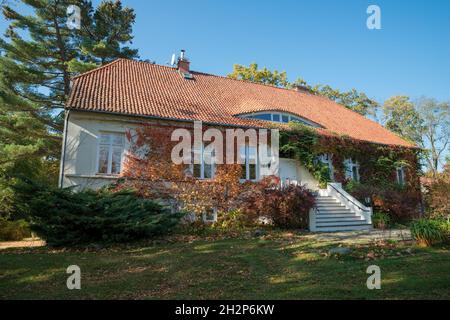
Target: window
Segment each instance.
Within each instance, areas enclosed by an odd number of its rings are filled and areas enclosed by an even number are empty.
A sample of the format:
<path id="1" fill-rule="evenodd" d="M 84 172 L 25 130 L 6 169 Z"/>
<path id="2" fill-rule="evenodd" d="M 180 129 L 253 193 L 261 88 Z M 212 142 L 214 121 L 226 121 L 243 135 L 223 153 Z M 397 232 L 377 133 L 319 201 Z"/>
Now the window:
<path id="1" fill-rule="evenodd" d="M 280 115 L 278 114 L 273 114 L 272 117 L 272 121 L 277 122 L 281 122 L 280 117 Z"/>
<path id="2" fill-rule="evenodd" d="M 121 170 L 125 142 L 124 138 L 124 134 L 120 133 L 101 133 L 99 137 L 98 158 L 98 168 L 97 172 L 101 174 L 120 174 Z"/>
<path id="3" fill-rule="evenodd" d="M 329 170 L 330 180 L 334 181 L 334 169 L 332 160 L 333 156 L 332 154 L 323 154 L 318 157 L 318 160 L 327 166 Z"/>
<path id="4" fill-rule="evenodd" d="M 287 123 L 292 121 L 297 122 L 316 127 L 320 126 L 316 124 L 305 119 L 289 114 L 277 112 L 271 112 L 269 113 L 258 113 L 245 115 L 242 117 L 249 118 L 263 120 L 275 122 Z"/>
<path id="5" fill-rule="evenodd" d="M 400 167 L 396 169 L 397 181 L 398 184 L 402 186 L 404 186 L 406 182 L 406 177 L 404 167 Z"/>
<path id="6" fill-rule="evenodd" d="M 267 176 L 276 175 L 276 174 L 272 169 L 272 163 L 275 163 L 276 159 L 272 156 L 272 149 L 270 145 L 262 144 L 260 145 L 259 146 L 259 152 L 262 154 L 257 156 L 261 157 L 259 159 L 259 177 L 263 177 Z M 265 156 L 264 153 L 268 153 Z"/>
<path id="7" fill-rule="evenodd" d="M 354 159 L 347 159 L 344 161 L 345 169 L 345 177 L 349 179 L 358 182 L 360 181 L 359 166 L 358 162 L 353 160 Z"/>
<path id="8" fill-rule="evenodd" d="M 212 209 L 208 209 L 203 213 L 202 217 L 204 222 L 207 223 L 213 223 L 217 221 L 217 208 L 210 208 Z"/>
<path id="9" fill-rule="evenodd" d="M 251 118 L 263 120 L 272 121 L 271 114 L 260 114 L 252 116 L 251 117 Z"/>
<path id="10" fill-rule="evenodd" d="M 215 173 L 214 156 L 214 152 L 206 152 L 203 144 L 199 150 L 193 149 L 193 157 L 192 159 L 194 163 L 195 155 L 197 154 L 200 160 L 200 164 L 193 163 L 191 166 L 191 171 L 194 177 L 201 179 L 211 179 L 214 177 Z"/>
<path id="11" fill-rule="evenodd" d="M 245 146 L 241 146 L 239 154 L 240 159 L 240 163 L 242 163 L 242 174 L 241 179 L 244 180 L 253 180 L 253 181 L 257 179 L 257 148 L 250 146 L 247 143 Z"/>

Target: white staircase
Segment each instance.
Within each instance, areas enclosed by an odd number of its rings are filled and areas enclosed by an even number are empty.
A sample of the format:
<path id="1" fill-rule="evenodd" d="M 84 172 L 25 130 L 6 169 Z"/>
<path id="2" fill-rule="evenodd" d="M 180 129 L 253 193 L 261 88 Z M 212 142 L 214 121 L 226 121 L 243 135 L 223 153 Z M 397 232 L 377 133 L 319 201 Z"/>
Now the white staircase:
<path id="1" fill-rule="evenodd" d="M 372 214 L 372 209 L 365 206 L 342 189 L 341 185 L 336 183 L 331 183 L 324 189 L 319 190 L 316 199 L 316 204 L 315 208 L 311 210 L 310 217 L 310 231 L 317 232 L 332 232 L 343 231 L 364 230 L 368 230 L 372 228 L 371 216 Z"/>

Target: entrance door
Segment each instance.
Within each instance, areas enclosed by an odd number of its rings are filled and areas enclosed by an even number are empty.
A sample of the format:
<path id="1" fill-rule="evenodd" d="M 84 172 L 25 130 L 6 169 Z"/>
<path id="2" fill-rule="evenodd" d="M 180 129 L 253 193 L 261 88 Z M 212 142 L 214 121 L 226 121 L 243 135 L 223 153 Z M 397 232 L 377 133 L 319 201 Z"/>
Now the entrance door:
<path id="1" fill-rule="evenodd" d="M 282 185 L 289 184 L 300 184 L 297 167 L 298 169 L 298 161 L 291 159 L 284 159 L 280 158 L 279 167 L 279 172 L 280 180 Z"/>

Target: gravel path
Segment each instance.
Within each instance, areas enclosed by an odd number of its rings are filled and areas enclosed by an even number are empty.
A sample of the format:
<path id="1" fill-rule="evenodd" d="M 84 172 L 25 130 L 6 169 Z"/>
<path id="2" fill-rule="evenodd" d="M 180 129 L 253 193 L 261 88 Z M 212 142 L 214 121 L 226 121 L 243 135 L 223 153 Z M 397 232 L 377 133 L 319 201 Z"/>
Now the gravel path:
<path id="1" fill-rule="evenodd" d="M 374 230 L 362 231 L 334 232 L 332 233 L 313 233 L 305 235 L 305 237 L 311 240 L 324 241 L 334 241 L 342 243 L 368 243 L 376 241 L 385 240 L 390 240 L 403 241 L 412 240 L 411 234 L 409 229 L 396 229 L 384 230 L 372 229 Z"/>
<path id="2" fill-rule="evenodd" d="M 10 248 L 23 248 L 38 247 L 45 246 L 45 241 L 42 240 L 38 238 L 34 239 L 29 238 L 31 239 L 25 239 L 21 241 L 14 241 L 0 242 L 0 250 Z"/>

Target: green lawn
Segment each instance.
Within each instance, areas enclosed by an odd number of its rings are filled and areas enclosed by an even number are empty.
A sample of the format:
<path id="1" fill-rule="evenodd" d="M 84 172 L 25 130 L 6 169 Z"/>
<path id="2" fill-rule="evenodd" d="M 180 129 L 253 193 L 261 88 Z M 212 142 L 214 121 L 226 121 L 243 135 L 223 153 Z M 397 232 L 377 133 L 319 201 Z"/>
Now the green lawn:
<path id="1" fill-rule="evenodd" d="M 306 241 L 300 236 L 282 235 L 270 239 L 256 238 L 170 243 L 99 250 L 95 252 L 52 251 L 47 248 L 0 251 L 0 299 L 115 299 L 339 299 L 450 299 L 450 245 L 423 249 L 404 244 L 353 246 L 351 254 L 343 256 L 331 256 L 326 252 L 336 244 Z M 366 268 L 373 263 L 381 268 L 382 290 L 368 290 L 366 286 Z M 81 267 L 81 290 L 70 291 L 66 287 L 66 267 L 76 264 Z"/>

